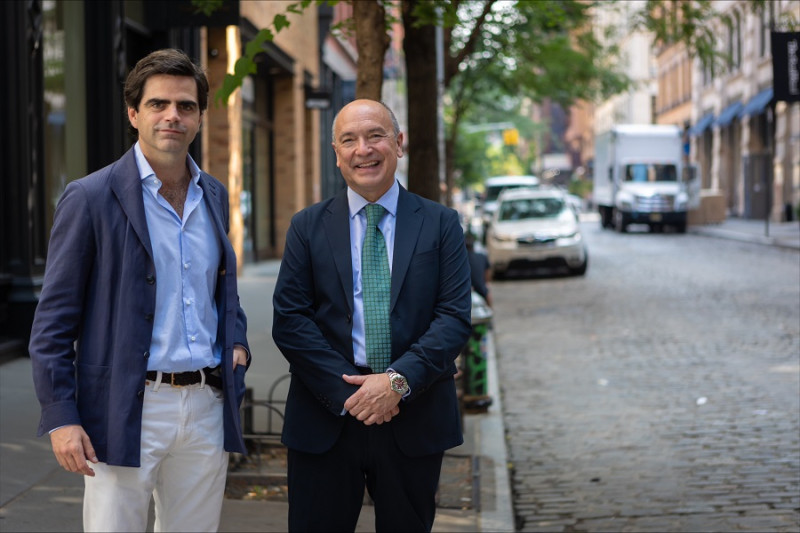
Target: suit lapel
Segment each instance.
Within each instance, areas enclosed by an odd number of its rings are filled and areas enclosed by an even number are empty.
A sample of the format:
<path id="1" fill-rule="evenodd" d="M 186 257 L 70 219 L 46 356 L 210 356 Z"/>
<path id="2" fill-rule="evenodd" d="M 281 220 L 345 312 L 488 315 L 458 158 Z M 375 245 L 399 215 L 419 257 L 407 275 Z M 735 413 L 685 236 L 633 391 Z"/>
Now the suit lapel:
<path id="1" fill-rule="evenodd" d="M 323 217 L 323 226 L 344 293 L 348 296 L 348 306 L 352 314 L 354 307 L 353 298 L 354 300 L 351 248 L 350 241 L 349 208 L 345 188 L 329 204 Z M 346 247 L 341 245 L 347 243 Z"/>
<path id="2" fill-rule="evenodd" d="M 110 187 L 117 198 L 134 231 L 152 260 L 153 254 L 146 221 L 141 180 L 136 162 L 133 148 L 131 148 L 114 164 L 109 174 Z"/>
<path id="3" fill-rule="evenodd" d="M 394 308 L 404 281 L 422 226 L 423 218 L 420 212 L 421 206 L 417 199 L 409 193 L 401 185 L 398 199 L 397 214 L 395 226 L 395 236 L 392 273 L 390 310 Z"/>
<path id="4" fill-rule="evenodd" d="M 220 184 L 215 179 L 201 171 L 199 181 L 199 185 L 204 191 L 203 199 L 211 215 L 220 238 L 224 242 L 224 238 L 227 234 L 221 211 L 222 202 L 220 196 Z"/>

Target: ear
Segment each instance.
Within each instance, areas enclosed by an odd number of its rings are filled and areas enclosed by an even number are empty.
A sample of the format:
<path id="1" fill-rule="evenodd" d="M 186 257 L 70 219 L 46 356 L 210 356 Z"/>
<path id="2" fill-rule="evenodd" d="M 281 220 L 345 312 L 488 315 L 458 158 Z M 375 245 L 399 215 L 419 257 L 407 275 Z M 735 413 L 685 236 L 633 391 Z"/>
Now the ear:
<path id="1" fill-rule="evenodd" d="M 127 112 L 128 110 L 128 115 L 129 121 L 132 127 L 136 129 L 138 129 L 137 124 L 137 113 L 136 109 L 132 107 L 128 107 Z"/>
<path id="2" fill-rule="evenodd" d="M 399 132 L 396 137 L 397 146 L 396 153 L 396 154 L 398 158 L 402 158 L 403 156 L 403 144 L 404 136 L 402 132 Z"/>
<path id="3" fill-rule="evenodd" d="M 335 155 L 336 155 L 336 164 L 337 168 L 341 168 L 340 159 L 338 152 L 336 149 L 336 147 L 335 142 L 332 142 L 331 145 L 333 147 Z"/>

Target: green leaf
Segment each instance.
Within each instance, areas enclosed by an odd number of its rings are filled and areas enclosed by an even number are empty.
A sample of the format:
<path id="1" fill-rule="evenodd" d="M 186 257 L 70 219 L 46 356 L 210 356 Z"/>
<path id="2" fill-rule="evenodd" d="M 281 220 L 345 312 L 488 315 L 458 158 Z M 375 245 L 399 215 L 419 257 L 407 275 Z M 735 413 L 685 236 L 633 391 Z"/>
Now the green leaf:
<path id="1" fill-rule="evenodd" d="M 211 16 L 214 12 L 218 10 L 222 7 L 224 0 L 192 0 L 192 4 L 195 8 L 194 13 L 196 14 L 201 13 L 206 16 Z"/>
<path id="2" fill-rule="evenodd" d="M 221 87 L 216 91 L 214 101 L 216 105 L 220 105 L 226 106 L 230 96 L 240 85 L 242 81 L 235 79 L 237 78 L 230 74 L 226 74 Z"/>
<path id="3" fill-rule="evenodd" d="M 257 74 L 257 67 L 254 61 L 250 58 L 246 56 L 241 56 L 236 62 L 234 66 L 234 73 L 237 78 L 241 80 L 249 74 Z"/>
<path id="4" fill-rule="evenodd" d="M 278 32 L 285 28 L 289 27 L 290 23 L 288 19 L 285 15 L 281 14 L 276 14 L 273 20 L 273 25 L 275 28 L 276 32 Z"/>
<path id="5" fill-rule="evenodd" d="M 246 44 L 245 49 L 245 53 L 244 55 L 252 59 L 259 53 L 263 51 L 263 44 L 268 41 L 272 41 L 274 38 L 274 34 L 268 29 L 261 29 L 253 39 Z"/>

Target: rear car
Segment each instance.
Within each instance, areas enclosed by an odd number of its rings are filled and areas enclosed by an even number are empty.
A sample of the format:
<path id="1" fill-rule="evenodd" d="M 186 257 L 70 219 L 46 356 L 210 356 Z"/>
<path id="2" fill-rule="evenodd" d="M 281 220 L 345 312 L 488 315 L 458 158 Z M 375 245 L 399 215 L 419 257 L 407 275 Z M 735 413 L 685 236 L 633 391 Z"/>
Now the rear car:
<path id="1" fill-rule="evenodd" d="M 482 215 L 484 230 L 487 228 L 496 209 L 498 203 L 498 199 L 501 193 L 506 190 L 518 188 L 535 188 L 540 184 L 540 180 L 536 177 L 532 175 L 526 175 L 522 176 L 496 176 L 487 178 L 484 183 L 484 190 L 482 208 Z"/>
<path id="2" fill-rule="evenodd" d="M 565 193 L 557 189 L 517 189 L 503 192 L 498 199 L 498 204 L 487 233 L 486 246 L 494 277 L 501 278 L 510 270 L 540 267 L 565 267 L 573 275 L 584 275 L 588 265 L 588 251 L 581 232 L 578 216 L 570 205 Z"/>

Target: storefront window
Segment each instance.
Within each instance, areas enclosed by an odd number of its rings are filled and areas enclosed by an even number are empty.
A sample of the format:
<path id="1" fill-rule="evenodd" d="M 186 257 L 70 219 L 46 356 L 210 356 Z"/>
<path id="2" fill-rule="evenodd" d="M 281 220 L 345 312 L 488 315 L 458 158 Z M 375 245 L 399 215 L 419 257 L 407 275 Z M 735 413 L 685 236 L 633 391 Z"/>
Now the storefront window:
<path id="1" fill-rule="evenodd" d="M 42 3 L 43 13 L 43 58 L 44 92 L 43 98 L 44 124 L 45 173 L 46 227 L 51 228 L 55 207 L 68 182 L 86 174 L 86 155 L 85 142 L 86 134 L 85 81 L 83 34 L 83 3 L 46 0 Z"/>
<path id="2" fill-rule="evenodd" d="M 241 207 L 244 225 L 244 245 L 245 261 L 257 261 L 274 255 L 273 198 L 271 161 L 271 122 L 269 118 L 268 103 L 270 98 L 269 85 L 263 77 L 246 77 L 241 90 L 243 104 L 242 117 L 242 144 L 243 186 L 241 196 Z"/>

